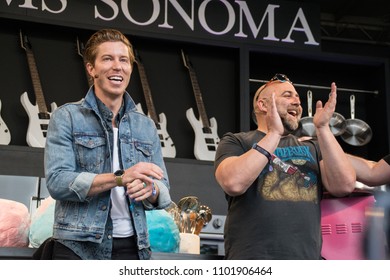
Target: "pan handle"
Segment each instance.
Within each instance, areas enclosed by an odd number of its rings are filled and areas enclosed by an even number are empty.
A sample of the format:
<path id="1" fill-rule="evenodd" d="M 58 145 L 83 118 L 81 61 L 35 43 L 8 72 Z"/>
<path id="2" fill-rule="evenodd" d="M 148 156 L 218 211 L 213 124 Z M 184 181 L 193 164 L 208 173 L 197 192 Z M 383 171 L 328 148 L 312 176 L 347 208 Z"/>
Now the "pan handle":
<path id="1" fill-rule="evenodd" d="M 308 116 L 311 117 L 312 117 L 312 91 L 310 90 L 307 91 L 307 95 L 308 111 Z"/>
<path id="2" fill-rule="evenodd" d="M 350 97 L 351 114 L 351 119 L 355 119 L 355 95 L 352 94 Z"/>

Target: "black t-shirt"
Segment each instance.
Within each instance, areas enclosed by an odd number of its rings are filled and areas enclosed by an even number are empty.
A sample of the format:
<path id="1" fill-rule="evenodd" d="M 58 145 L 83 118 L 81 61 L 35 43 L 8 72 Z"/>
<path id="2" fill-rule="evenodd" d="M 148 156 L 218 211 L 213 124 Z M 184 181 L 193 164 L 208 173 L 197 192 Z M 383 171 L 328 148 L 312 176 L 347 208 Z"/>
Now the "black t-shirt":
<path id="1" fill-rule="evenodd" d="M 320 153 L 315 141 L 306 141 L 300 142 L 297 137 L 291 135 L 282 138 L 275 152 L 272 167 L 266 166 L 259 176 L 243 195 L 232 197 L 226 195 L 228 202 L 228 213 L 224 228 L 225 248 L 225 259 L 321 259 L 322 240 L 320 223 L 321 219 L 320 202 L 322 191 L 319 168 Z M 227 157 L 240 155 L 252 148 L 253 143 L 257 143 L 265 134 L 256 130 L 248 132 L 233 134 L 228 132 L 220 141 L 216 155 L 215 168 Z"/>

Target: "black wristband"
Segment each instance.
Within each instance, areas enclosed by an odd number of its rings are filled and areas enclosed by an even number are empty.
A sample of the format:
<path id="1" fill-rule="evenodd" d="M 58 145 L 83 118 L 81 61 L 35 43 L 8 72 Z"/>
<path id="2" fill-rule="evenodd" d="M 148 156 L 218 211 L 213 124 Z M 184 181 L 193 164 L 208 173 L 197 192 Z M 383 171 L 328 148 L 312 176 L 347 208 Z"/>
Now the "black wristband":
<path id="1" fill-rule="evenodd" d="M 266 150 L 260 146 L 256 143 L 254 143 L 252 147 L 252 148 L 256 150 L 265 156 L 268 160 L 269 164 L 271 164 L 272 160 L 272 155 Z"/>

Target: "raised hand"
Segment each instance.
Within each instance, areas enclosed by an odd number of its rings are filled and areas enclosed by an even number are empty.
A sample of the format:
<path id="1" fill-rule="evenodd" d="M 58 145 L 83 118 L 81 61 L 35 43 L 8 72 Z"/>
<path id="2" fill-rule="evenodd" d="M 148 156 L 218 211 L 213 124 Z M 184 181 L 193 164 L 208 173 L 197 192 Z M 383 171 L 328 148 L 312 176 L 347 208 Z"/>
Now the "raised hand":
<path id="1" fill-rule="evenodd" d="M 331 92 L 330 92 L 328 101 L 326 102 L 324 106 L 323 106 L 321 101 L 319 99 L 316 103 L 316 109 L 315 114 L 313 120 L 313 122 L 316 128 L 320 128 L 327 127 L 329 128 L 329 122 L 335 111 L 337 100 L 337 88 L 335 83 L 333 82 L 331 85 Z"/>
<path id="2" fill-rule="evenodd" d="M 265 103 L 267 108 L 266 121 L 268 132 L 274 132 L 280 135 L 283 135 L 284 131 L 284 127 L 280 116 L 277 110 L 275 99 L 275 91 L 270 94 L 271 95 L 264 98 L 263 99 Z"/>

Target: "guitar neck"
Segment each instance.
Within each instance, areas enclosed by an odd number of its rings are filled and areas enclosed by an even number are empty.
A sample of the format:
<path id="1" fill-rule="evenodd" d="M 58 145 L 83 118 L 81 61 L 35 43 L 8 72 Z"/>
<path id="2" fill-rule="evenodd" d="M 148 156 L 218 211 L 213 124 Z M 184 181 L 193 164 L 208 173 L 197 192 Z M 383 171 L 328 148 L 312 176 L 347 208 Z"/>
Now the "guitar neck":
<path id="1" fill-rule="evenodd" d="M 140 77 L 143 90 L 147 107 L 149 116 L 156 124 L 158 123 L 158 119 L 157 115 L 153 101 L 150 88 L 149 85 L 144 67 L 142 63 L 138 62 L 137 63 Z"/>
<path id="2" fill-rule="evenodd" d="M 37 104 L 40 113 L 47 113 L 48 111 L 44 97 L 42 88 L 37 68 L 33 52 L 31 50 L 27 49 L 26 50 L 27 58 L 31 77 Z"/>
<path id="3" fill-rule="evenodd" d="M 204 127 L 210 127 L 210 125 L 208 117 L 206 113 L 205 107 L 203 101 L 202 95 L 200 89 L 195 72 L 193 69 L 189 69 L 190 76 L 193 89 L 196 101 L 198 111 L 202 122 Z"/>
<path id="4" fill-rule="evenodd" d="M 81 57 L 83 63 L 84 71 L 85 72 L 88 83 L 88 85 L 90 88 L 93 84 L 93 80 L 91 76 L 89 74 L 84 64 L 84 54 L 83 56 L 84 50 L 84 44 L 82 42 L 81 43 L 77 37 L 76 43 L 77 47 L 77 52 L 80 57 Z"/>

